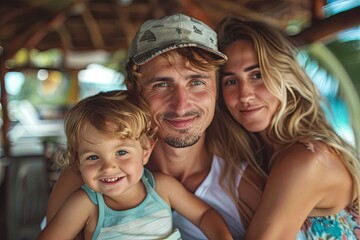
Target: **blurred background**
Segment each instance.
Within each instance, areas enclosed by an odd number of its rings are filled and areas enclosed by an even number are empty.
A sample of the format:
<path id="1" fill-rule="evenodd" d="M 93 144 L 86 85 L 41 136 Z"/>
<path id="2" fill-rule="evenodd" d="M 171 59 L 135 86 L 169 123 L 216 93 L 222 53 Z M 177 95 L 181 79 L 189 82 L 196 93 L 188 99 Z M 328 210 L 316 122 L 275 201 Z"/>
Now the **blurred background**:
<path id="1" fill-rule="evenodd" d="M 330 105 L 326 109 L 329 119 L 342 137 L 359 148 L 360 124 L 359 94 L 360 90 L 360 0 L 160 0 L 0 0 L 0 127 L 0 239 L 35 239 L 40 230 L 40 223 L 45 214 L 48 194 L 62 169 L 55 163 L 61 158 L 65 145 L 63 129 L 63 117 L 72 105 L 83 98 L 104 91 L 126 88 L 123 84 L 125 59 L 129 44 L 140 25 L 148 19 L 161 17 L 178 12 L 192 16 L 214 27 L 227 14 L 233 14 L 249 20 L 263 21 L 274 26 L 283 31 L 300 50 L 298 59 Z"/>

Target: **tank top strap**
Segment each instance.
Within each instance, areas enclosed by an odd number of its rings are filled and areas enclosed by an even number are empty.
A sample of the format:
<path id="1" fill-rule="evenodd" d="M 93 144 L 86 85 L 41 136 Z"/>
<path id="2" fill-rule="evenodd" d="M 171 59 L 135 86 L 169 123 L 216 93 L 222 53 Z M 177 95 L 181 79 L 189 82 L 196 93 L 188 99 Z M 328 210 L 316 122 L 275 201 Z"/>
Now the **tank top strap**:
<path id="1" fill-rule="evenodd" d="M 166 209 L 171 213 L 171 209 L 169 205 L 165 202 L 155 190 L 155 178 L 152 172 L 151 173 L 148 169 L 144 168 L 144 171 L 141 179 L 146 189 L 148 195 L 150 195 L 152 199 L 162 206 L 162 207 Z"/>
<path id="2" fill-rule="evenodd" d="M 155 180 L 153 175 L 148 169 L 144 168 L 144 173 L 143 171 L 142 179 L 144 183 L 145 184 L 149 184 L 149 185 L 153 190 L 155 187 Z"/>
<path id="3" fill-rule="evenodd" d="M 85 184 L 81 187 L 84 191 L 85 191 L 92 202 L 96 205 L 98 205 L 98 200 L 96 192 L 91 189 Z"/>
<path id="4" fill-rule="evenodd" d="M 94 240 L 96 240 L 98 236 L 103 225 L 103 224 L 105 217 L 105 203 L 102 194 L 99 193 L 92 190 L 86 185 L 84 184 L 82 187 L 82 189 L 86 192 L 90 199 L 94 204 L 98 206 L 98 212 L 99 216 L 98 217 L 98 221 L 94 232 L 92 238 Z"/>
<path id="5" fill-rule="evenodd" d="M 98 218 L 98 222 L 96 226 L 96 228 L 93 235 L 93 240 L 96 240 L 99 234 L 101 229 L 103 226 L 105 218 L 105 203 L 103 197 L 103 195 L 97 192 L 98 193 L 96 193 L 99 204 L 98 207 L 98 214 L 99 214 Z"/>

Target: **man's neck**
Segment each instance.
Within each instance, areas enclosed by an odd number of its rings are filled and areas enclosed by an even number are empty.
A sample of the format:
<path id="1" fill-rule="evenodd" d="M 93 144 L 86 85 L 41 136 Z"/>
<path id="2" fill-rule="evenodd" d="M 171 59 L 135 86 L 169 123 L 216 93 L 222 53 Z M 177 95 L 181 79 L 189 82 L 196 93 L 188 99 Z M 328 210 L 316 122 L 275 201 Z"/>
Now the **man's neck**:
<path id="1" fill-rule="evenodd" d="M 208 152 L 205 143 L 205 136 L 203 136 L 197 143 L 189 147 L 183 148 L 175 148 L 160 140 L 157 142 L 155 147 L 152 153 L 151 158 L 147 166 L 150 170 L 163 172 L 176 178 L 186 186 L 190 191 L 194 191 L 198 186 L 205 178 L 210 170 L 213 156 L 212 153 Z"/>

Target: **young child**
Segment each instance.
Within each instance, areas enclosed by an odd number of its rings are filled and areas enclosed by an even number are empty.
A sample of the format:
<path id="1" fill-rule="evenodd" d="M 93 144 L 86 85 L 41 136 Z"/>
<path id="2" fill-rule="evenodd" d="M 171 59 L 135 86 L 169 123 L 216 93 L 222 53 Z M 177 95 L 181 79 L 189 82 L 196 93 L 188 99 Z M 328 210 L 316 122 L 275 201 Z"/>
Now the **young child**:
<path id="1" fill-rule="evenodd" d="M 156 128 L 151 124 L 151 113 L 145 100 L 137 93 L 129 91 L 102 92 L 94 96 L 82 100 L 70 110 L 65 119 L 65 130 L 67 138 L 67 153 L 70 166 L 79 171 L 85 184 L 69 197 L 55 217 L 50 221 L 40 235 L 40 239 L 73 239 L 83 230 L 85 239 L 181 239 L 179 231 L 172 226 L 172 209 L 177 211 L 201 229 L 209 239 L 232 239 L 229 229 L 220 215 L 201 200 L 185 189 L 183 185 L 175 179 L 162 173 L 152 173 L 143 167 L 148 161 L 155 143 Z"/>

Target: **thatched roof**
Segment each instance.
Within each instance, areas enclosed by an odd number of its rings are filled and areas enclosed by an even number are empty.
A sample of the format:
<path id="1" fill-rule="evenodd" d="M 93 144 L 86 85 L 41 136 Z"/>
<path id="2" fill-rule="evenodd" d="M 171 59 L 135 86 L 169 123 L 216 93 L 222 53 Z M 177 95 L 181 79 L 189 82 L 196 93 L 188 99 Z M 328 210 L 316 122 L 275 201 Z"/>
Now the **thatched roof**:
<path id="1" fill-rule="evenodd" d="M 5 66 L 6 60 L 11 59 L 21 48 L 44 50 L 55 48 L 62 49 L 65 54 L 77 52 L 100 50 L 111 52 L 118 50 L 126 50 L 140 25 L 148 19 L 158 18 L 178 12 L 186 14 L 204 22 L 213 28 L 227 14 L 237 15 L 245 19 L 263 21 L 276 27 L 287 33 L 289 37 L 296 45 L 301 46 L 322 40 L 350 27 L 360 25 L 360 5 L 352 9 L 329 17 L 325 17 L 322 9 L 326 1 L 322 0 L 0 0 L 0 81 L 3 124 L 2 138 L 4 142 L 5 153 L 9 153 L 9 142 L 5 134 L 10 126 L 7 108 L 7 97 L 4 80 L 5 72 L 9 70 Z"/>
<path id="2" fill-rule="evenodd" d="M 264 21 L 290 33 L 294 31 L 301 34 L 295 38 L 301 44 L 305 44 L 328 35 L 345 28 L 360 23 L 360 9 L 356 8 L 333 19 L 327 19 L 323 22 L 324 17 L 321 11 L 323 0 L 230 0 L 0 0 L 0 43 L 4 50 L 5 58 L 10 57 L 21 48 L 35 48 L 41 50 L 52 48 L 60 48 L 65 51 L 78 51 L 100 49 L 110 51 L 127 48 L 136 31 L 145 20 L 152 18 L 157 18 L 177 12 L 181 12 L 194 17 L 214 27 L 219 20 L 227 14 L 239 15 L 244 18 Z"/>

